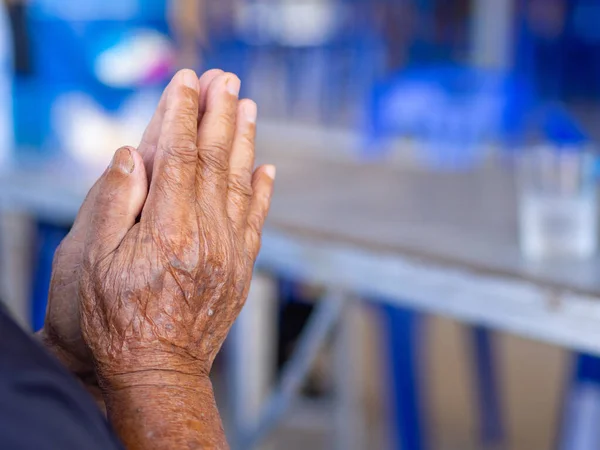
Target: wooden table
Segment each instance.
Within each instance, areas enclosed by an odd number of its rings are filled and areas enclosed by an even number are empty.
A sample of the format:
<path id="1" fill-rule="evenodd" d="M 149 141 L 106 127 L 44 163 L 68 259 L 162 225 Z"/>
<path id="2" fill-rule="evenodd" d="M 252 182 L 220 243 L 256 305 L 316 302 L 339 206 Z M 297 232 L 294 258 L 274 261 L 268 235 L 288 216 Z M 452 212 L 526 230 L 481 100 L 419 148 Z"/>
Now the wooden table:
<path id="1" fill-rule="evenodd" d="M 351 150 L 357 147 L 358 139 L 353 134 L 266 123 L 259 138 L 260 159 L 277 164 L 276 191 L 259 262 L 261 268 L 285 274 L 335 291 L 452 317 L 467 323 L 476 324 L 596 354 L 600 352 L 600 260 L 563 263 L 530 263 L 521 258 L 517 238 L 517 201 L 510 168 L 501 164 L 490 164 L 468 173 L 435 173 L 412 162 L 357 164 Z M 0 176 L 0 207 L 5 211 L 27 213 L 53 221 L 68 223 L 72 220 L 91 183 L 91 178 L 71 169 L 46 164 L 7 172 Z"/>
<path id="2" fill-rule="evenodd" d="M 600 346 L 600 261 L 551 263 L 531 263 L 522 258 L 518 247 L 516 194 L 510 168 L 483 168 L 471 173 L 455 174 L 434 173 L 421 170 L 320 161 L 299 156 L 272 156 L 278 167 L 277 191 L 261 258 L 262 264 L 285 269 L 310 281 L 344 289 L 367 296 L 395 301 L 420 309 L 562 345 L 598 353 Z"/>

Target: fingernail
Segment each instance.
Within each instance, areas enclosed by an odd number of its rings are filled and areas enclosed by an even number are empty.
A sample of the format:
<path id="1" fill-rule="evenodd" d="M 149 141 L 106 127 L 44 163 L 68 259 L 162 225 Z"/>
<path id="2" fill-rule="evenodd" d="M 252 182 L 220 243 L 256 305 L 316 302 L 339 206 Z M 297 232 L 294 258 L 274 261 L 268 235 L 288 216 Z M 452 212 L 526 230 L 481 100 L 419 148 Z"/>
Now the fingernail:
<path id="1" fill-rule="evenodd" d="M 244 114 L 247 120 L 252 123 L 255 123 L 257 119 L 257 106 L 255 102 L 251 101 L 247 101 L 244 105 Z"/>
<path id="2" fill-rule="evenodd" d="M 273 180 L 275 180 L 276 174 L 276 167 L 272 165 L 267 165 L 264 170 L 265 174 L 271 178 Z"/>
<path id="3" fill-rule="evenodd" d="M 131 174 L 135 168 L 135 164 L 130 148 L 124 147 L 117 150 L 114 156 L 110 166 L 111 168 L 115 168 L 125 173 Z"/>
<path id="4" fill-rule="evenodd" d="M 226 87 L 228 92 L 233 95 L 237 97 L 239 94 L 241 83 L 238 77 L 236 76 L 230 76 L 226 82 Z"/>
<path id="5" fill-rule="evenodd" d="M 192 89 L 197 90 L 198 88 L 198 78 L 196 74 L 193 70 L 187 69 L 180 71 L 181 75 L 181 82 L 186 86 Z"/>

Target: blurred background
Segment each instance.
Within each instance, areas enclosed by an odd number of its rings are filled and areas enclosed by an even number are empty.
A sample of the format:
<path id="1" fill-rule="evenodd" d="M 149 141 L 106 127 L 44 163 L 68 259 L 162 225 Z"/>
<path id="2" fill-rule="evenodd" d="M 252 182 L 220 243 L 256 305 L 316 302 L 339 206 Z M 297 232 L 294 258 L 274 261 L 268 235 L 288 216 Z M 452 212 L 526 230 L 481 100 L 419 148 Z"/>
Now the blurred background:
<path id="1" fill-rule="evenodd" d="M 600 370 L 600 284 L 600 264 L 596 255 L 598 229 L 596 144 L 600 134 L 600 0 L 2 0 L 0 8 L 0 295 L 25 327 L 38 330 L 43 324 L 53 253 L 68 230 L 85 193 L 119 146 L 136 145 L 171 75 L 184 66 L 200 72 L 216 67 L 236 73 L 242 79 L 242 95 L 256 100 L 260 115 L 258 158 L 278 164 L 278 188 L 250 301 L 212 373 L 230 441 L 234 449 L 427 449 L 588 450 L 600 448 Z"/>

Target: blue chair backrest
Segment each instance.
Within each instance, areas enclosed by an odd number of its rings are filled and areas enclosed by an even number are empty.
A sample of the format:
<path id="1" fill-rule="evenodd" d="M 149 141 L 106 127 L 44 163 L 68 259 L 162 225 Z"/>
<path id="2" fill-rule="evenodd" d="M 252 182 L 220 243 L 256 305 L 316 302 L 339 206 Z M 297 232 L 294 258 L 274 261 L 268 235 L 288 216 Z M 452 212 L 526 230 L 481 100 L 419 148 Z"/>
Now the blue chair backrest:
<path id="1" fill-rule="evenodd" d="M 588 133 L 564 105 L 558 104 L 549 104 L 541 108 L 537 114 L 528 122 L 528 127 L 532 132 L 537 134 L 539 138 L 558 147 L 582 147 L 590 141 L 590 137 Z"/>
<path id="2" fill-rule="evenodd" d="M 533 95 L 532 91 L 507 74 L 462 67 L 449 66 L 420 69 L 410 69 L 397 75 L 391 80 L 376 87 L 371 102 L 367 126 L 368 143 L 364 157 L 375 156 L 385 151 L 387 139 L 396 136 L 408 136 L 421 143 L 428 159 L 441 165 L 468 164 L 475 160 L 482 145 L 522 136 L 527 111 L 531 110 Z"/>
<path id="3" fill-rule="evenodd" d="M 64 92 L 81 91 L 91 96 L 108 111 L 118 110 L 122 104 L 132 93 L 132 89 L 117 89 L 105 85 L 97 79 L 94 70 L 95 62 L 99 54 L 116 43 L 137 27 L 147 27 L 166 33 L 168 29 L 166 18 L 166 0 L 30 0 L 27 12 L 28 27 L 31 40 L 31 56 L 33 75 L 23 79 L 18 79 L 15 86 L 15 119 L 18 143 L 28 147 L 43 147 L 53 132 L 50 119 L 52 105 Z"/>
<path id="4" fill-rule="evenodd" d="M 167 0 L 106 0 L 102 1 L 96 0 L 77 1 L 69 0 L 31 0 L 29 3 L 31 12 L 36 18 L 53 19 L 75 22 L 104 21 L 155 20 L 163 20 L 166 16 L 166 6 Z"/>
<path id="5" fill-rule="evenodd" d="M 28 13 L 28 27 L 31 33 L 34 70 L 43 76 L 47 83 L 88 83 L 94 81 L 93 64 L 98 53 L 117 41 L 134 27 L 146 26 L 167 32 L 166 11 L 166 0 L 89 0 L 83 1 L 61 0 L 32 0 Z"/>

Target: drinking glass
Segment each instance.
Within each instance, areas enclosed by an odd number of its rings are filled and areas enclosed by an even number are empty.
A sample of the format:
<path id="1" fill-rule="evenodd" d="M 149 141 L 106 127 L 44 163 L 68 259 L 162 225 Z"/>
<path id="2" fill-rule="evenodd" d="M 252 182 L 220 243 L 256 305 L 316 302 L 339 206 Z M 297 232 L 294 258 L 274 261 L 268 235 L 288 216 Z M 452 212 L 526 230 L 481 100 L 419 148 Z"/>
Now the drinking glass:
<path id="1" fill-rule="evenodd" d="M 518 172 L 520 239 L 521 251 L 525 257 L 536 260 L 545 259 L 583 259 L 591 257 L 596 252 L 598 218 L 596 181 L 595 176 L 596 158 L 589 148 L 563 148 L 546 145 L 529 149 L 520 156 Z"/>

